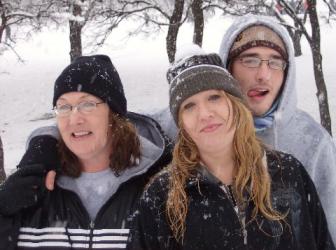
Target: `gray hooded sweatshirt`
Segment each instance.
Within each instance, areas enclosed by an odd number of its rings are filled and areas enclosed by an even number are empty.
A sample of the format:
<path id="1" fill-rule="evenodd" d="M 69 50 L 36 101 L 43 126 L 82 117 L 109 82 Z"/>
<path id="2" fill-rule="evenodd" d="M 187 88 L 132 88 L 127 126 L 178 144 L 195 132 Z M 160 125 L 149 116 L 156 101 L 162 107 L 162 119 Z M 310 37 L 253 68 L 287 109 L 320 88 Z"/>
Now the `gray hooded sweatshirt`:
<path id="1" fill-rule="evenodd" d="M 331 137 L 323 127 L 319 124 L 307 113 L 297 108 L 297 100 L 295 83 L 296 79 L 295 60 L 292 42 L 285 28 L 278 23 L 275 19 L 268 17 L 248 14 L 236 20 L 227 31 L 222 40 L 219 53 L 225 66 L 226 65 L 230 49 L 238 34 L 239 34 L 248 27 L 254 25 L 263 25 L 268 27 L 277 33 L 283 40 L 286 46 L 289 58 L 289 62 L 283 90 L 280 97 L 280 101 L 275 114 L 273 125 L 269 128 L 256 134 L 264 141 L 264 143 L 278 150 L 294 155 L 303 164 L 313 180 L 316 187 L 326 215 L 330 232 L 335 243 L 336 241 L 336 147 Z M 303 87 L 303 84 L 298 77 L 299 88 Z"/>

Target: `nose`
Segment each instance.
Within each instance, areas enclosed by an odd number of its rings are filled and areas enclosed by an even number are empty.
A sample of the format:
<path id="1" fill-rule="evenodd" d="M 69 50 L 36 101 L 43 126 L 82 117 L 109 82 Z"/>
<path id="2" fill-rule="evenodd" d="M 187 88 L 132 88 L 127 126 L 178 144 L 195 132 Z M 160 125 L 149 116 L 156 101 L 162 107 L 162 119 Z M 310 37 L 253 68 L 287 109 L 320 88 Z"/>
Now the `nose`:
<path id="1" fill-rule="evenodd" d="M 204 104 L 200 104 L 199 107 L 199 116 L 200 120 L 206 120 L 210 118 L 211 116 L 212 118 L 212 111 L 210 106 L 209 108 L 209 105 Z"/>
<path id="2" fill-rule="evenodd" d="M 84 119 L 82 114 L 79 112 L 77 107 L 74 107 L 69 116 L 69 121 L 70 125 L 77 125 L 83 123 Z"/>
<path id="3" fill-rule="evenodd" d="M 271 70 L 268 65 L 268 62 L 264 61 L 262 61 L 261 64 L 257 70 L 256 77 L 258 82 L 260 82 L 269 81 L 271 77 Z"/>

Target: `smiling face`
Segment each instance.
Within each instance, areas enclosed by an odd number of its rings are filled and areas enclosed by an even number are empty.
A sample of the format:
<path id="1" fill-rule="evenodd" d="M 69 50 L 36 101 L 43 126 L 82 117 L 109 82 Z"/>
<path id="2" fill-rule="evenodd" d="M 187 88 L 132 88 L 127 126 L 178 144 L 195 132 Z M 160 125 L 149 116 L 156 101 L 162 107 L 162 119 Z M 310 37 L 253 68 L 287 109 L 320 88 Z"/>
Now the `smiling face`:
<path id="1" fill-rule="evenodd" d="M 181 104 L 179 112 L 180 122 L 181 125 L 197 146 L 200 153 L 218 152 L 228 147 L 232 147 L 232 143 L 235 130 L 233 126 L 231 126 L 233 117 L 232 110 L 232 104 L 226 96 L 224 91 L 216 90 L 206 90 L 198 93 L 188 98 Z"/>
<path id="2" fill-rule="evenodd" d="M 84 168 L 89 164 L 85 163 L 97 163 L 92 165 L 92 167 L 102 164 L 108 166 L 111 145 L 108 140 L 109 118 L 109 108 L 106 103 L 102 103 L 89 113 L 83 114 L 76 109 L 71 111 L 70 115 L 65 117 L 57 116 L 57 124 L 62 138 L 66 146 L 78 157 Z M 84 101 L 89 101 L 97 103 L 103 102 L 102 100 L 92 95 L 82 92 L 71 92 L 61 95 L 56 104 L 56 106 L 67 104 L 75 106 Z M 84 169 L 84 171 L 90 171 L 90 169 Z"/>
<path id="3" fill-rule="evenodd" d="M 262 62 L 261 66 L 256 68 L 245 67 L 237 57 L 232 63 L 231 73 L 238 81 L 241 87 L 243 94 L 245 97 L 248 105 L 254 116 L 261 116 L 267 112 L 271 107 L 274 101 L 277 97 L 283 83 L 284 77 L 284 70 L 271 69 L 267 64 L 267 62 Z M 274 58 L 278 59 L 283 57 L 278 52 L 270 48 L 264 47 L 253 47 L 242 52 L 239 56 L 240 57 L 250 56 L 257 57 L 263 60 L 268 60 Z"/>

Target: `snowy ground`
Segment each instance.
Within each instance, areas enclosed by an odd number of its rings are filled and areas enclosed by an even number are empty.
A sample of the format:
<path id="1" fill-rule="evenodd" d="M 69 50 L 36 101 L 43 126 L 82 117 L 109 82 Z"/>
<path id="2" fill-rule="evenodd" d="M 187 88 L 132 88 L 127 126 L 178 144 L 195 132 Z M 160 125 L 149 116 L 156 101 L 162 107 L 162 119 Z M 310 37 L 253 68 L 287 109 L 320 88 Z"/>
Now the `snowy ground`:
<path id="1" fill-rule="evenodd" d="M 60 72 L 69 62 L 69 48 L 67 31 L 50 31 L 46 30 L 28 41 L 18 44 L 17 49 L 20 54 L 25 60 L 24 64 L 18 63 L 13 55 L 9 53 L 1 56 L 0 65 L 0 133 L 4 144 L 5 168 L 8 174 L 15 167 L 23 154 L 26 140 L 30 132 L 37 127 L 54 123 L 54 119 L 46 119 L 51 112 L 51 105 L 54 81 Z M 168 66 L 168 62 L 165 50 L 165 34 L 161 33 L 148 38 L 141 36 L 125 39 L 125 33 L 126 27 L 124 26 L 114 32 L 106 45 L 96 53 L 108 53 L 118 70 L 124 84 L 129 110 L 148 113 L 153 112 L 166 106 L 168 102 L 168 85 L 165 78 L 165 73 Z M 299 107 L 307 111 L 319 122 L 319 116 L 317 102 L 315 95 L 316 90 L 314 80 L 311 56 L 308 44 L 304 41 L 303 46 L 304 55 L 297 59 L 298 70 L 297 74 L 298 86 Z M 332 41 L 336 41 L 336 28 L 322 23 L 322 41 L 323 67 L 329 95 L 329 102 L 333 125 L 333 133 L 336 134 L 336 72 L 335 68 L 336 60 L 336 51 Z M 223 35 L 232 20 L 214 16 L 206 25 L 204 36 L 204 49 L 209 52 L 217 52 Z M 191 25 L 184 25 L 179 35 L 178 45 L 192 41 Z"/>

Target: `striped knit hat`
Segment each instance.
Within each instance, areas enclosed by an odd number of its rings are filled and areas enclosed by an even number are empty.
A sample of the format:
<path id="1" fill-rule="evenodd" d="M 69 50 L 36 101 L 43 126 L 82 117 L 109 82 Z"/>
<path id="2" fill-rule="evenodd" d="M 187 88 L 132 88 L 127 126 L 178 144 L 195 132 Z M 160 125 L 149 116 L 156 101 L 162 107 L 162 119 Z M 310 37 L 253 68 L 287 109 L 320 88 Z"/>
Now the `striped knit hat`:
<path id="1" fill-rule="evenodd" d="M 167 78 L 170 85 L 169 93 L 170 95 L 170 99 L 169 104 L 172 115 L 176 124 L 178 124 L 178 114 L 180 106 L 186 99 L 200 92 L 212 89 L 224 90 L 226 92 L 243 100 L 241 91 L 237 82 L 224 67 L 219 55 L 215 54 L 206 54 L 204 55 L 196 55 L 182 59 L 170 68 L 167 73 Z"/>
<path id="2" fill-rule="evenodd" d="M 283 58 L 286 59 L 288 58 L 287 51 L 285 45 L 283 41 L 278 34 L 271 29 L 265 26 L 261 25 L 254 25 L 256 26 L 251 26 L 246 29 L 239 34 L 233 44 L 231 48 L 228 56 L 229 60 L 238 56 L 244 51 L 251 48 L 256 47 L 267 47 L 275 50 L 280 53 Z"/>

